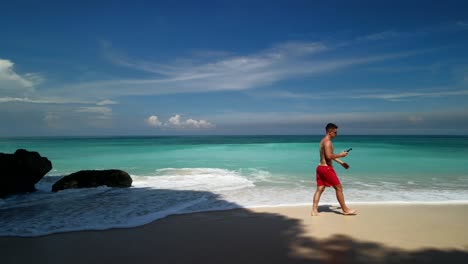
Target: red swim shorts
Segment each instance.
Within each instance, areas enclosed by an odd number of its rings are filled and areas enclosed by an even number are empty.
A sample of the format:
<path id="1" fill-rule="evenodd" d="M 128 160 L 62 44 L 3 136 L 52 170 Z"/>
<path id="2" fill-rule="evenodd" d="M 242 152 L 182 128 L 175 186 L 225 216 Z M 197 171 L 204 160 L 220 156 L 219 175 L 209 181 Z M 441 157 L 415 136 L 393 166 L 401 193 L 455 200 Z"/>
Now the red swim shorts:
<path id="1" fill-rule="evenodd" d="M 317 185 L 319 186 L 323 186 L 327 187 L 334 186 L 341 184 L 340 181 L 337 176 L 335 171 L 334 171 L 333 167 L 329 166 L 322 166 L 318 165 L 316 169 L 316 175 Z"/>

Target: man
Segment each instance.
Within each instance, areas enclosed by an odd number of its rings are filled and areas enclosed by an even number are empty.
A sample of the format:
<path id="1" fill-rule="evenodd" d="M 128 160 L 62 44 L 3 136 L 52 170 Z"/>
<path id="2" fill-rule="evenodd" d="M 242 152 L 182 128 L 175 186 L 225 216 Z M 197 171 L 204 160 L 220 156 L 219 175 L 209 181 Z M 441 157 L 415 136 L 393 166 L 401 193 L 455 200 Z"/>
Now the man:
<path id="1" fill-rule="evenodd" d="M 320 142 L 320 164 L 317 166 L 316 171 L 317 188 L 313 200 L 312 216 L 318 216 L 318 205 L 321 195 L 326 187 L 332 186 L 336 192 L 336 196 L 344 215 L 355 215 L 356 211 L 347 207 L 345 203 L 342 186 L 333 168 L 332 163 L 333 161 L 337 162 L 347 170 L 350 166 L 339 159 L 339 158 L 348 156 L 348 152 L 344 151 L 339 154 L 333 154 L 334 149 L 332 141 L 337 135 L 338 126 L 330 122 L 326 127 L 326 134 Z"/>

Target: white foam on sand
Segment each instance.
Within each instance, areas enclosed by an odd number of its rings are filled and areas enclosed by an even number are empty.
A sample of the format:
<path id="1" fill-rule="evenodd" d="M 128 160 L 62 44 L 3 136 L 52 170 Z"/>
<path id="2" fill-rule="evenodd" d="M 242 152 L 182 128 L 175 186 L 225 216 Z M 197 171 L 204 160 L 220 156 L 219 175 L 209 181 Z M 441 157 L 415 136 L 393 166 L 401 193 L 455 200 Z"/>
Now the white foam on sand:
<path id="1" fill-rule="evenodd" d="M 172 214 L 188 213 L 193 212 L 236 208 L 241 206 L 225 199 L 222 194 L 255 187 L 254 183 L 237 172 L 223 169 L 199 168 L 174 169 L 170 168 L 156 171 L 155 175 L 147 176 L 138 176 L 132 175 L 134 185 L 130 188 L 114 188 L 104 187 L 66 190 L 55 193 L 50 192 L 50 186 L 59 178 L 55 177 L 45 177 L 38 186 L 38 191 L 30 194 L 10 196 L 0 202 L 0 236 L 39 236 L 53 233 L 83 230 L 99 230 L 122 227 L 133 227 L 145 224 Z"/>
<path id="2" fill-rule="evenodd" d="M 16 195 L 0 200 L 0 236 L 39 236 L 53 233 L 86 230 L 101 230 L 113 228 L 123 228 L 139 226 L 170 215 L 205 211 L 224 210 L 242 207 L 246 208 L 301 205 L 311 204 L 315 186 L 315 180 L 294 179 L 279 175 L 272 175 L 268 171 L 250 168 L 235 170 L 212 168 L 167 168 L 154 171 L 153 175 L 140 176 L 132 175 L 133 181 L 132 187 L 124 189 L 104 187 L 66 190 L 55 193 L 50 192 L 51 186 L 59 177 L 44 177 L 37 186 L 38 192 L 25 195 Z M 449 190 L 415 189 L 407 190 L 398 184 L 390 183 L 374 184 L 345 182 L 345 197 L 349 203 L 406 203 L 410 204 L 427 203 L 461 203 L 468 200 L 468 196 L 465 190 Z M 336 204 L 335 191 L 328 187 L 321 199 L 321 204 Z"/>

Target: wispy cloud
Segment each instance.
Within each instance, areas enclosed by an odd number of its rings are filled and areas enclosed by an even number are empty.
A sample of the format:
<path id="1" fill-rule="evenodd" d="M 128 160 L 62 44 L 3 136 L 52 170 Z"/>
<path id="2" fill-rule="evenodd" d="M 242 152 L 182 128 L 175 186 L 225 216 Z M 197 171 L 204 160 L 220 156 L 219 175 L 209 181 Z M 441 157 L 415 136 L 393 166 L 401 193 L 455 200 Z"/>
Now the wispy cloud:
<path id="1" fill-rule="evenodd" d="M 415 125 L 423 127 L 427 125 L 442 124 L 455 124 L 458 122 L 464 129 L 468 129 L 468 113 L 453 110 L 453 111 L 424 112 L 408 111 L 402 111 L 382 112 L 378 111 L 372 112 L 348 112 L 326 113 L 283 112 L 265 112 L 261 113 L 255 112 L 246 112 L 226 113 L 212 116 L 213 121 L 217 123 L 220 127 L 231 126 L 233 125 L 243 127 L 264 127 L 269 125 L 274 126 L 279 129 L 287 127 L 323 128 L 328 122 L 335 122 L 338 124 L 342 124 L 350 128 L 354 128 L 374 126 L 381 128 L 391 128 L 395 126 L 403 129 L 407 125 Z"/>
<path id="2" fill-rule="evenodd" d="M 395 66 L 389 67 L 391 66 L 370 67 L 366 70 L 370 72 L 392 73 L 396 73 L 417 72 L 427 72 L 434 73 L 441 70 L 442 69 L 446 66 L 441 63 L 433 63 L 435 64 L 417 65 L 403 65 Z"/>
<path id="3" fill-rule="evenodd" d="M 356 38 L 357 41 L 371 41 L 386 40 L 391 38 L 395 38 L 410 35 L 407 33 L 399 32 L 391 30 L 389 31 L 385 31 L 362 36 Z"/>
<path id="4" fill-rule="evenodd" d="M 289 91 L 286 89 L 284 90 L 276 90 L 265 92 L 256 92 L 250 93 L 250 95 L 265 98 L 271 97 L 272 98 L 294 99 L 313 99 L 320 100 L 325 99 L 329 97 L 334 97 L 334 95 L 327 94 L 315 92 L 313 93 L 295 92 Z"/>
<path id="5" fill-rule="evenodd" d="M 359 35 L 349 39 L 339 42 L 334 43 L 329 45 L 328 49 L 335 50 L 340 49 L 357 46 L 367 45 L 371 45 L 376 42 L 376 43 L 380 43 L 386 41 L 399 41 L 403 39 L 409 39 L 414 37 L 426 35 L 428 33 L 424 31 L 406 32 L 394 30 L 387 30 L 363 35 Z"/>
<path id="6" fill-rule="evenodd" d="M 89 119 L 96 120 L 109 120 L 113 117 L 112 109 L 108 107 L 97 106 L 95 107 L 81 107 L 75 110 L 75 112 L 81 114 L 85 114 Z"/>
<path id="7" fill-rule="evenodd" d="M 146 72 L 151 73 L 165 75 L 172 75 L 170 74 L 179 68 L 176 66 L 172 66 L 154 62 L 136 59 L 133 59 L 129 56 L 113 47 L 112 42 L 105 40 L 100 40 L 101 53 L 103 57 L 112 63 L 118 66 L 126 67 L 132 69 Z"/>
<path id="8" fill-rule="evenodd" d="M 462 28 L 468 29 L 468 21 L 458 21 L 457 24 L 457 26 L 464 27 Z"/>
<path id="9" fill-rule="evenodd" d="M 310 55 L 323 52 L 328 50 L 327 44 L 320 42 L 316 42 L 294 41 L 290 41 L 276 45 L 271 49 L 265 52 L 267 53 L 276 54 L 280 56 L 285 55 L 294 56 Z"/>
<path id="10" fill-rule="evenodd" d="M 337 44 L 337 47 L 341 47 L 346 46 L 359 44 L 368 42 L 383 41 L 397 40 L 407 38 L 423 37 L 432 34 L 442 34 L 455 31 L 468 29 L 468 21 L 459 21 L 454 24 L 454 23 L 434 25 L 430 25 L 427 27 L 412 31 L 387 30 L 369 34 L 356 37 L 355 39 L 347 41 Z"/>
<path id="11" fill-rule="evenodd" d="M 53 112 L 49 112 L 47 113 L 46 113 L 43 120 L 46 126 L 54 129 L 61 128 L 61 118 L 60 114 Z"/>
<path id="12" fill-rule="evenodd" d="M 0 97 L 0 103 L 9 103 L 13 102 L 20 103 L 44 104 L 95 104 L 95 102 L 91 101 L 75 100 L 71 99 L 57 98 L 42 98 L 38 97 L 34 98 L 22 97 Z"/>
<path id="13" fill-rule="evenodd" d="M 357 99 L 371 99 L 393 101 L 399 101 L 407 99 L 439 98 L 458 96 L 468 96 L 468 90 L 464 89 L 456 90 L 448 90 L 444 88 L 426 88 L 425 90 L 409 91 L 401 87 L 397 89 L 404 92 L 388 92 L 388 90 L 378 89 L 370 89 L 366 91 L 357 91 L 355 90 L 351 93 L 341 93 L 329 91 L 325 92 L 320 92 L 316 91 L 312 93 L 304 92 L 295 92 L 284 90 L 285 91 L 276 90 L 272 91 L 251 93 L 251 95 L 255 96 L 304 100 L 313 100 L 336 99 L 340 98 Z M 351 90 L 349 89 L 340 89 L 343 90 Z M 320 90 L 327 90 L 325 89 L 317 89 Z"/>
<path id="14" fill-rule="evenodd" d="M 101 101 L 95 104 L 99 106 L 108 105 L 113 105 L 118 104 L 118 102 L 110 100 L 106 100 L 108 99 Z"/>
<path id="15" fill-rule="evenodd" d="M 389 93 L 376 93 L 370 94 L 354 95 L 350 98 L 361 99 L 379 99 L 393 101 L 411 98 L 435 98 L 439 97 L 460 96 L 464 96 L 468 95 L 468 90 L 450 90 L 452 91 L 442 90 L 444 91 L 426 92 L 411 92 Z"/>
<path id="16" fill-rule="evenodd" d="M 202 59 L 198 55 L 182 58 L 175 58 L 171 61 L 164 63 L 132 58 L 123 52 L 116 50 L 109 41 L 101 40 L 102 56 L 115 65 L 120 66 L 147 74 L 147 78 L 129 79 L 115 78 L 62 84 L 58 86 L 36 91 L 34 88 L 39 78 L 20 76 L 13 71 L 13 62 L 3 60 L 3 65 L 0 69 L 0 85 L 2 79 L 14 80 L 23 90 L 29 88 L 28 95 L 20 94 L 0 94 L 3 98 L 0 102 L 50 103 L 70 102 L 93 102 L 99 106 L 116 104 L 115 98 L 131 95 L 139 96 L 169 94 L 248 90 L 268 86 L 281 81 L 330 73 L 336 70 L 413 56 L 432 51 L 430 50 L 418 50 L 392 53 L 359 55 L 359 57 L 345 52 L 338 57 L 335 52 L 336 47 L 322 42 L 289 41 L 277 44 L 271 47 L 252 54 L 234 55 L 227 52 L 223 53 L 217 52 Z M 398 36 L 402 34 L 392 31 L 384 32 L 365 36 L 360 39 L 374 40 Z"/>
<path id="17" fill-rule="evenodd" d="M 75 97 L 67 96 L 59 97 L 54 94 L 47 95 L 47 92 L 41 92 L 36 88 L 45 82 L 45 78 L 41 75 L 36 73 L 29 73 L 21 74 L 16 72 L 14 68 L 14 62 L 4 59 L 0 59 L 0 103 L 19 103 L 42 104 L 96 104 L 91 100 L 84 100 L 81 96 Z M 111 100 L 105 100 L 100 103 L 110 104 Z"/>
<path id="18" fill-rule="evenodd" d="M 98 98 L 113 98 L 128 95 L 149 95 L 202 92 L 244 90 L 266 86 L 284 80 L 306 76 L 327 73 L 344 68 L 412 56 L 428 51 L 414 51 L 362 56 L 358 57 L 350 56 L 346 58 L 332 58 L 328 59 L 315 57 L 315 55 L 327 52 L 326 44 L 313 42 L 287 42 L 254 54 L 232 56 L 217 60 L 199 63 L 188 63 L 180 64 L 176 61 L 162 66 L 146 62 L 133 61 L 123 56 L 110 60 L 119 65 L 157 74 L 158 75 L 143 79 L 122 79 L 95 81 L 69 85 L 64 89 L 60 89 L 64 96 L 78 96 Z"/>
<path id="19" fill-rule="evenodd" d="M 81 107 L 77 109 L 76 112 L 89 113 L 93 113 L 105 115 L 108 115 L 112 113 L 112 111 L 110 108 L 106 107 Z"/>

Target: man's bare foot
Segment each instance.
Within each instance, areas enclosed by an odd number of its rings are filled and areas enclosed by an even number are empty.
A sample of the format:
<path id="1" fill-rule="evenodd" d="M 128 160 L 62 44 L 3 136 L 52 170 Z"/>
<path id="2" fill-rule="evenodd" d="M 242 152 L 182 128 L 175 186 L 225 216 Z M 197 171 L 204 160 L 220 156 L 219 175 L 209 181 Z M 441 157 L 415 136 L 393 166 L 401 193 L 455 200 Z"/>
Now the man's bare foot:
<path id="1" fill-rule="evenodd" d="M 346 215 L 357 215 L 357 210 L 351 209 L 349 209 L 345 211 L 343 209 L 343 214 Z"/>
<path id="2" fill-rule="evenodd" d="M 318 211 L 316 210 L 312 210 L 311 215 L 312 216 L 318 216 Z"/>

